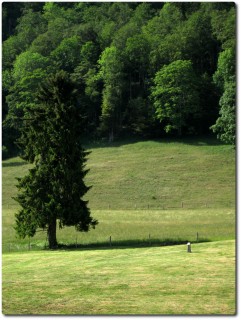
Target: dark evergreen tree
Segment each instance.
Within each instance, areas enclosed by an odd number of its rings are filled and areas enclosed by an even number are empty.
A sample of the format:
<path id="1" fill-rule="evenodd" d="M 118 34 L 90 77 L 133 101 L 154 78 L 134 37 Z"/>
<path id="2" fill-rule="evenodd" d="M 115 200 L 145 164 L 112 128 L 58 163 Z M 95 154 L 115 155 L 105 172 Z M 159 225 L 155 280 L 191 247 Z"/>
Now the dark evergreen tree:
<path id="1" fill-rule="evenodd" d="M 95 228 L 98 222 L 91 217 L 87 202 L 82 198 L 90 188 L 85 185 L 84 178 L 88 170 L 85 169 L 85 165 L 87 152 L 83 148 L 80 141 L 84 123 L 80 106 L 77 101 L 75 87 L 65 72 L 61 71 L 54 76 L 50 77 L 46 84 L 41 86 L 38 96 L 39 103 L 33 107 L 28 107 L 27 111 L 23 119 L 24 124 L 22 130 L 22 134 L 19 140 L 19 146 L 23 149 L 22 158 L 30 163 L 34 164 L 33 168 L 29 170 L 29 174 L 22 178 L 18 178 L 18 186 L 19 191 L 18 195 L 15 199 L 22 207 L 20 211 L 16 214 L 16 230 L 19 236 L 23 238 L 27 236 L 34 236 L 38 227 L 47 230 L 49 247 L 54 249 L 57 245 L 56 228 L 58 222 L 60 228 L 67 226 L 75 226 L 77 231 L 88 231 L 90 227 Z"/>

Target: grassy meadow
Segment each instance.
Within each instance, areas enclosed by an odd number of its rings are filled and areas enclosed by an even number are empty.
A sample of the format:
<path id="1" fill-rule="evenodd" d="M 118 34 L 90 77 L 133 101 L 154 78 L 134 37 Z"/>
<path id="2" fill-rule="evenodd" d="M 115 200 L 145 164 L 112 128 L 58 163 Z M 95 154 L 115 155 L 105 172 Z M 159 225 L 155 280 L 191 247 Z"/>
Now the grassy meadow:
<path id="1" fill-rule="evenodd" d="M 71 227 L 56 231 L 59 242 L 68 246 L 53 252 L 43 249 L 46 243 L 46 232 L 39 231 L 32 239 L 17 239 L 14 229 L 14 214 L 19 210 L 12 197 L 17 193 L 15 177 L 20 177 L 26 174 L 30 166 L 17 157 L 2 162 L 2 194 L 3 310 L 4 314 L 234 314 L 235 309 L 235 152 L 233 148 L 211 139 L 187 140 L 181 141 L 140 141 L 116 142 L 112 144 L 98 143 L 86 146 L 90 152 L 86 166 L 90 170 L 86 177 L 86 184 L 93 186 L 86 196 L 93 216 L 99 220 L 99 226 L 87 233 L 78 233 Z M 186 254 L 186 241 L 192 241 L 193 254 Z M 194 298 L 190 304 L 190 289 Z M 177 246 L 163 246 L 169 244 L 180 244 Z"/>
<path id="2" fill-rule="evenodd" d="M 92 246 L 105 247 L 110 245 L 110 235 L 111 237 L 111 244 L 117 246 L 142 246 L 158 244 L 181 243 L 189 241 L 197 241 L 197 232 L 198 234 L 198 241 L 211 241 L 231 239 L 235 239 L 235 214 L 233 209 L 227 208 L 219 209 L 196 209 L 148 210 L 93 210 L 93 216 L 98 219 L 99 223 L 95 230 L 91 230 L 87 233 L 80 233 L 75 231 L 74 227 L 65 228 L 61 230 L 57 230 L 57 237 L 59 242 L 70 246 L 85 247 Z M 29 239 L 25 239 L 21 240 L 16 238 L 15 230 L 11 227 L 14 223 L 12 209 L 3 210 L 2 224 L 3 240 L 3 252 L 29 250 Z M 44 247 L 46 243 L 46 232 L 39 231 L 30 241 L 31 249 L 40 249 Z"/>
<path id="3" fill-rule="evenodd" d="M 12 314 L 118 314 L 150 314 L 201 314 L 224 314 L 231 315 L 235 313 L 235 244 L 233 240 L 207 243 L 192 244 L 192 253 L 186 253 L 186 245 L 182 245 L 167 247 L 137 248 L 98 250 L 39 252 L 12 253 L 3 255 L 3 277 L 2 281 L 3 295 L 3 314 Z"/>
<path id="4" fill-rule="evenodd" d="M 158 209 L 178 207 L 192 208 L 209 207 L 234 207 L 235 197 L 235 152 L 232 146 L 223 145 L 212 139 L 194 140 L 187 139 L 179 142 L 165 141 L 146 141 L 105 144 L 94 144 L 86 146 L 91 153 L 88 157 L 87 166 L 90 170 L 86 177 L 86 184 L 92 187 L 86 196 L 91 209 Z M 16 182 L 15 178 L 26 174 L 29 167 L 19 157 L 3 161 L 3 170 L 2 174 L 3 184 L 3 208 L 14 206 L 16 202 L 11 198 L 16 192 Z"/>

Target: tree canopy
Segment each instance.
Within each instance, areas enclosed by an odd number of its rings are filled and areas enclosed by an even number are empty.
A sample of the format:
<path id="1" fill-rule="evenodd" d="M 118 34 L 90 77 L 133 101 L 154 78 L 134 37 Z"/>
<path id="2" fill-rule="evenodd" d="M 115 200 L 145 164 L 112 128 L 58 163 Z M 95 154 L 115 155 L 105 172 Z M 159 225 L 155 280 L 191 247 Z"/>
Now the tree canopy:
<path id="1" fill-rule="evenodd" d="M 228 143 L 235 143 L 235 58 L 236 36 L 235 32 L 236 10 L 234 3 L 198 2 L 183 3 L 173 2 L 166 3 L 108 2 L 85 2 L 11 3 L 3 2 L 3 143 L 9 150 L 20 135 L 22 123 L 16 120 L 25 114 L 28 107 L 35 103 L 37 87 L 50 76 L 63 69 L 77 85 L 77 95 L 81 99 L 88 125 L 84 132 L 90 138 L 106 138 L 111 140 L 124 135 L 137 135 L 141 137 L 160 137 L 171 134 L 202 134 L 215 132 L 219 138 Z M 182 108 L 182 125 L 177 126 L 177 112 L 171 113 L 175 109 L 174 104 L 180 106 L 180 91 L 183 91 L 186 101 Z M 172 75 L 178 83 L 167 90 L 167 85 L 163 81 L 168 78 L 167 72 L 173 68 Z M 164 112 L 163 106 L 169 102 L 170 112 Z M 177 70 L 183 65 L 184 78 Z M 156 93 L 162 91 L 158 98 Z M 188 95 L 187 88 L 191 90 Z"/>
<path id="2" fill-rule="evenodd" d="M 164 128 L 166 132 L 177 130 L 179 136 L 181 136 L 184 127 L 192 128 L 190 117 L 198 117 L 200 110 L 200 106 L 198 90 L 198 79 L 192 67 L 191 61 L 181 60 L 177 60 L 166 66 L 163 66 L 159 72 L 157 72 L 154 81 L 154 85 L 152 89 L 152 94 L 157 116 L 160 121 L 166 123 Z"/>

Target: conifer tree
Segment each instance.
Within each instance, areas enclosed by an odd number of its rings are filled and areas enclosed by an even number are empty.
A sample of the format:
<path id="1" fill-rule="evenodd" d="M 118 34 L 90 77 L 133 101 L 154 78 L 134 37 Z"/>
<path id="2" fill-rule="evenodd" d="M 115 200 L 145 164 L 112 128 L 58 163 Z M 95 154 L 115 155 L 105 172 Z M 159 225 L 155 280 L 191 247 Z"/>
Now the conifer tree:
<path id="1" fill-rule="evenodd" d="M 22 156 L 23 159 L 34 165 L 29 171 L 28 175 L 22 178 L 18 178 L 18 188 L 19 192 L 15 200 L 21 205 L 21 209 L 16 215 L 16 224 L 15 228 L 18 234 L 22 238 L 29 236 L 34 236 L 38 227 L 47 230 L 49 248 L 53 248 L 57 247 L 56 229 L 58 223 L 60 228 L 67 226 L 75 226 L 77 231 L 88 231 L 90 227 L 95 228 L 98 222 L 91 217 L 87 201 L 83 200 L 83 197 L 90 188 L 85 185 L 84 178 L 88 170 L 85 169 L 85 165 L 87 152 L 83 148 L 80 141 L 80 138 L 83 131 L 83 119 L 80 105 L 78 103 L 74 86 L 65 72 L 61 71 L 49 78 L 45 85 L 41 86 L 38 95 L 38 104 L 28 108 L 23 120 L 24 123 L 21 136 L 18 142 L 23 151 Z"/>

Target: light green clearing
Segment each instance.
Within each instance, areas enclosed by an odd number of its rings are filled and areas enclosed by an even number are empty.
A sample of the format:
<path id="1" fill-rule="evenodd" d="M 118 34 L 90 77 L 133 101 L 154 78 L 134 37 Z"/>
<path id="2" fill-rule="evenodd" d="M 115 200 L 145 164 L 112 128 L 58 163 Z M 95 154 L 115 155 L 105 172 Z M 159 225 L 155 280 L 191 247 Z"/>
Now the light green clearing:
<path id="1" fill-rule="evenodd" d="M 197 244 L 192 244 L 192 253 L 187 253 L 185 245 L 166 247 L 98 250 L 42 252 L 32 252 L 3 254 L 3 314 L 141 314 L 235 314 L 235 244 L 233 240 L 216 242 Z"/>

